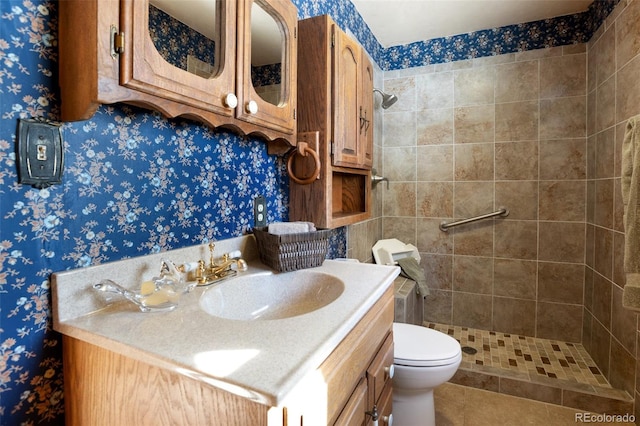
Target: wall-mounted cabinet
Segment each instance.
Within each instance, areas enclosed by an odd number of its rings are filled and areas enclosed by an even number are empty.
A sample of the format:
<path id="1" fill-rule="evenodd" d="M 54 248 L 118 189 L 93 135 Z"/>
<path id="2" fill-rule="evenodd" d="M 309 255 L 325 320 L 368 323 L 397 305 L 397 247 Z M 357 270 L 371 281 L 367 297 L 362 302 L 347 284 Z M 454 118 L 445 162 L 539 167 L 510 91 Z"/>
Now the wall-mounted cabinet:
<path id="1" fill-rule="evenodd" d="M 124 102 L 153 109 L 168 117 L 184 116 L 214 126 L 229 127 L 246 134 L 254 133 L 276 143 L 271 144 L 272 151 L 282 151 L 295 143 L 296 127 L 296 91 L 297 9 L 290 0 L 208 0 L 189 1 L 188 7 L 180 0 L 66 0 L 60 3 L 60 82 L 62 98 L 62 120 L 72 121 L 90 118 L 101 104 Z"/>
<path id="2" fill-rule="evenodd" d="M 373 67 L 364 49 L 340 29 L 330 17 L 325 15 L 299 21 L 298 58 L 298 75 L 304 76 L 304 83 L 298 86 L 298 125 L 299 139 L 307 139 L 306 135 L 317 131 L 317 150 L 321 163 L 321 170 L 317 180 L 307 185 L 291 183 L 290 196 L 290 220 L 308 220 L 323 228 L 335 228 L 371 218 L 370 185 L 373 145 Z M 312 166 L 304 157 L 297 157 L 294 166 L 295 176 L 308 176 Z"/>

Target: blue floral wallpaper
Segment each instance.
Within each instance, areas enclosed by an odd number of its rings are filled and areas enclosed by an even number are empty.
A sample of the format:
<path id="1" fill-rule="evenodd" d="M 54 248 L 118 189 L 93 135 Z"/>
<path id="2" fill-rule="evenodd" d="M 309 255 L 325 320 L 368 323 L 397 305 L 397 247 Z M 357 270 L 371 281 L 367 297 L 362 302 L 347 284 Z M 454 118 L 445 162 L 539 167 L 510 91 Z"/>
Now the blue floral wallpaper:
<path id="1" fill-rule="evenodd" d="M 288 180 L 282 159 L 267 155 L 265 143 L 257 139 L 212 129 L 184 120 L 168 120 L 153 112 L 123 105 L 102 106 L 90 121 L 61 123 L 65 143 L 66 165 L 63 184 L 40 190 L 17 184 L 15 141 L 18 118 L 58 119 L 60 98 L 57 89 L 57 0 L 1 0 L 0 7 L 0 425 L 56 425 L 64 422 L 62 359 L 59 336 L 51 330 L 49 273 L 241 235 L 252 225 L 252 199 L 260 193 L 267 198 L 269 221 L 288 219 Z M 589 11 L 579 16 L 496 29 L 382 49 L 349 0 L 294 0 L 301 18 L 328 13 L 345 29 L 349 29 L 383 69 L 395 69 L 433 63 L 583 41 L 587 40 L 618 1 L 596 1 Z M 332 239 L 330 257 L 346 255 L 346 230 L 338 229 Z"/>

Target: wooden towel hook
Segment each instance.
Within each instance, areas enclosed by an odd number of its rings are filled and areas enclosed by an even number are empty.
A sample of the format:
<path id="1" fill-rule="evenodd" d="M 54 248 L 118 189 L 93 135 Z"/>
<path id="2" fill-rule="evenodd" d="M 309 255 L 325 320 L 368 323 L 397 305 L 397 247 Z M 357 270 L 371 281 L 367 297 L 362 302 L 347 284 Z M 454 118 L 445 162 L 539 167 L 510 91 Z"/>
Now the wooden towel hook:
<path id="1" fill-rule="evenodd" d="M 316 151 L 311 148 L 306 142 L 298 142 L 296 147 L 290 155 L 287 162 L 287 172 L 291 179 L 296 183 L 302 185 L 307 185 L 313 183 L 319 175 L 321 168 L 321 164 L 320 159 Z M 295 175 L 292 167 L 294 158 L 297 154 L 306 157 L 307 155 L 311 155 L 315 162 L 315 168 L 311 176 L 304 178 L 300 178 Z"/>

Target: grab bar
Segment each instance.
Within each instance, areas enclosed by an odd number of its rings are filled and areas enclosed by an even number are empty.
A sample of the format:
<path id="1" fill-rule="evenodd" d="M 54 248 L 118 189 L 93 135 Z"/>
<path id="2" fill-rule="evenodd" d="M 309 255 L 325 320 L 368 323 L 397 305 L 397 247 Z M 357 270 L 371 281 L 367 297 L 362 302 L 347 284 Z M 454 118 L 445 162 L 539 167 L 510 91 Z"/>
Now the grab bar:
<path id="1" fill-rule="evenodd" d="M 449 228 L 481 220 L 491 218 L 497 216 L 505 217 L 509 215 L 509 211 L 506 207 L 501 207 L 497 211 L 465 219 L 453 222 L 448 223 L 443 221 L 439 227 L 442 232 L 447 232 Z"/>

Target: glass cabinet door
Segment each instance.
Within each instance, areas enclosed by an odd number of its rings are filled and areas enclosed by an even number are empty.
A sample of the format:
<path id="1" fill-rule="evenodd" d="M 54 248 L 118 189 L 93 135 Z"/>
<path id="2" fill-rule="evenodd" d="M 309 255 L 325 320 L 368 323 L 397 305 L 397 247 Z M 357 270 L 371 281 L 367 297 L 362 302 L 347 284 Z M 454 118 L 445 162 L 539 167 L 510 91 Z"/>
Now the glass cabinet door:
<path id="1" fill-rule="evenodd" d="M 238 63 L 239 105 L 237 111 L 237 118 L 262 126 L 287 133 L 295 133 L 295 119 L 297 59 L 296 45 L 297 9 L 290 0 L 240 0 L 244 5 L 239 9 L 238 32 L 243 41 L 239 45 Z"/>
<path id="2" fill-rule="evenodd" d="M 165 99 L 192 106 L 224 116 L 233 116 L 237 102 L 235 65 L 236 55 L 236 28 L 237 0 L 122 0 L 121 28 L 126 40 L 120 63 L 120 84 Z M 153 105 L 158 109 L 162 109 L 162 105 Z"/>

